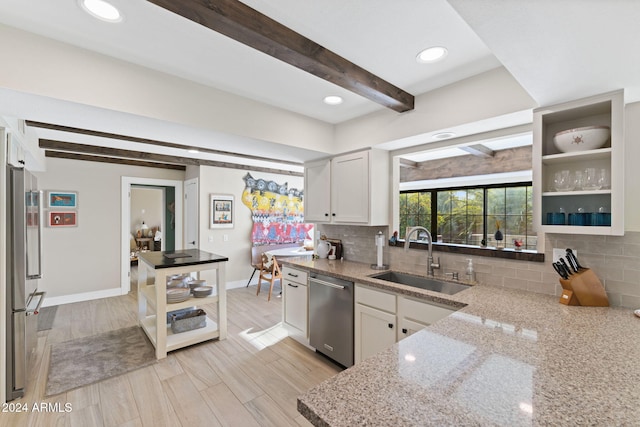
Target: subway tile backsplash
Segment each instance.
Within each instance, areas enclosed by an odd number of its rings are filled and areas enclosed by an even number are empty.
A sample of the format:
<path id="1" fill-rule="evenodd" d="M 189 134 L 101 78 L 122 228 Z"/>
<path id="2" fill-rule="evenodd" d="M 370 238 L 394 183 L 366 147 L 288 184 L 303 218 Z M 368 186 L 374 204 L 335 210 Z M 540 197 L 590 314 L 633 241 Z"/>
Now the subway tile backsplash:
<path id="1" fill-rule="evenodd" d="M 440 257 L 441 269 L 435 273 L 440 276 L 446 272 L 458 272 L 463 279 L 468 257 L 472 258 L 478 283 L 559 296 L 562 290 L 556 273 L 551 265 L 553 248 L 572 248 L 577 254 L 581 264 L 592 269 L 603 283 L 611 305 L 632 308 L 640 308 L 640 232 L 628 232 L 623 236 L 604 236 L 549 234 L 546 237 L 545 263 L 521 261 L 445 253 L 434 251 L 434 258 Z M 317 232 L 331 238 L 341 239 L 343 244 L 343 255 L 346 260 L 374 264 L 376 260 L 375 235 L 381 230 L 389 241 L 389 227 L 377 227 L 317 224 Z M 427 267 L 426 251 L 410 250 L 405 252 L 401 246 L 394 247 L 384 246 L 384 262 L 394 269 L 426 275 Z"/>

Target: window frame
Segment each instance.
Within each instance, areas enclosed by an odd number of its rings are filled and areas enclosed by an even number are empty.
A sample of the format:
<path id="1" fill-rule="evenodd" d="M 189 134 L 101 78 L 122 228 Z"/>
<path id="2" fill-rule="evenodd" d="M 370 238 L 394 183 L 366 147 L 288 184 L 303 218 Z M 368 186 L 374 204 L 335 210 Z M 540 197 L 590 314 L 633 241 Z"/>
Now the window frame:
<path id="1" fill-rule="evenodd" d="M 487 220 L 491 216 L 487 212 L 487 190 L 499 188 L 504 189 L 516 187 L 529 187 L 529 191 L 533 192 L 533 185 L 532 181 L 519 181 L 521 182 L 499 183 L 479 185 L 469 185 L 424 189 L 414 189 L 401 191 L 397 194 L 418 193 L 430 193 L 431 203 L 431 217 L 430 230 L 437 230 L 437 192 L 469 190 L 474 189 L 481 189 L 483 193 L 483 239 L 487 242 L 488 228 Z M 434 250 L 446 252 L 460 253 L 483 256 L 518 259 L 540 262 L 544 262 L 544 255 L 532 249 L 516 250 L 510 248 L 502 249 L 472 245 L 452 243 L 445 243 L 433 241 Z M 412 248 L 421 248 L 427 246 L 423 243 L 419 242 L 410 242 Z M 400 213 L 399 223 L 402 223 L 402 214 Z M 400 239 L 399 242 L 404 242 L 404 239 Z M 529 215 L 534 215 L 532 210 Z M 436 212 L 435 216 L 432 212 Z"/>

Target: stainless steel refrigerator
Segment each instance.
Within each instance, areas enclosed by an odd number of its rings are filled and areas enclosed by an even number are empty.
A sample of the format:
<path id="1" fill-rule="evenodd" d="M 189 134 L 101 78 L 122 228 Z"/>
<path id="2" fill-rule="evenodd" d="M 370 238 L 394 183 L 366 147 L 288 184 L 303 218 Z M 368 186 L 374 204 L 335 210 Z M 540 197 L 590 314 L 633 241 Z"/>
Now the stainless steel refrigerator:
<path id="1" fill-rule="evenodd" d="M 12 400 L 24 395 L 30 367 L 29 362 L 36 346 L 37 336 L 37 315 L 44 298 L 44 292 L 38 292 L 38 281 L 42 276 L 42 193 L 38 190 L 36 178 L 23 168 L 8 167 L 7 174 L 8 189 L 7 194 L 7 240 L 6 245 L 7 267 L 7 331 L 6 338 L 7 382 L 7 400 Z"/>

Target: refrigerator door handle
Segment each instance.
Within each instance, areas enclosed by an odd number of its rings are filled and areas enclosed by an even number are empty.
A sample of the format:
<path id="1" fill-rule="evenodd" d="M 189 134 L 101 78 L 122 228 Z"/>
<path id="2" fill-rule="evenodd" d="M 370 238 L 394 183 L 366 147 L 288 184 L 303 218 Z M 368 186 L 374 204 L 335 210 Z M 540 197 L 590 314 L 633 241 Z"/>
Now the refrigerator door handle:
<path id="1" fill-rule="evenodd" d="M 33 315 L 37 315 L 45 298 L 46 294 L 45 290 L 40 292 L 37 292 L 33 294 L 29 300 L 29 304 L 33 298 L 34 297 L 40 297 L 40 298 L 37 305 L 34 309 L 27 309 L 26 311 L 26 315 L 28 316 Z"/>
<path id="2" fill-rule="evenodd" d="M 38 252 L 37 257 L 37 274 L 27 274 L 27 279 L 42 279 L 42 263 L 43 243 L 42 239 L 43 229 L 43 212 L 42 205 L 44 201 L 43 196 L 43 191 L 31 191 L 31 197 L 35 196 L 37 201 L 37 211 L 38 233 L 38 243 L 37 248 Z"/>

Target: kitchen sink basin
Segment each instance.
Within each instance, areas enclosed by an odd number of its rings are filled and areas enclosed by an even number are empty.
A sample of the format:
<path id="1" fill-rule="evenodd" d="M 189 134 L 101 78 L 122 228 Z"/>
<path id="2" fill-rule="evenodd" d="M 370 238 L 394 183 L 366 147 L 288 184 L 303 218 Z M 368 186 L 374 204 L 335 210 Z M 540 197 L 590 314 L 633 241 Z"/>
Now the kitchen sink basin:
<path id="1" fill-rule="evenodd" d="M 462 284 L 443 281 L 427 277 L 408 274 L 404 273 L 390 271 L 370 276 L 370 277 L 414 287 L 446 294 L 452 295 L 469 288 L 471 286 Z"/>

